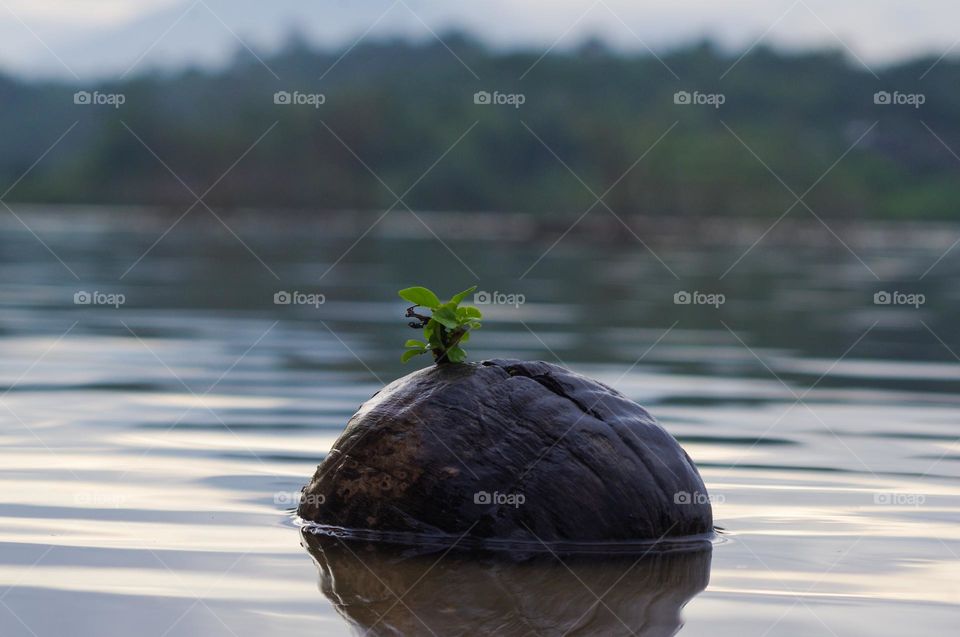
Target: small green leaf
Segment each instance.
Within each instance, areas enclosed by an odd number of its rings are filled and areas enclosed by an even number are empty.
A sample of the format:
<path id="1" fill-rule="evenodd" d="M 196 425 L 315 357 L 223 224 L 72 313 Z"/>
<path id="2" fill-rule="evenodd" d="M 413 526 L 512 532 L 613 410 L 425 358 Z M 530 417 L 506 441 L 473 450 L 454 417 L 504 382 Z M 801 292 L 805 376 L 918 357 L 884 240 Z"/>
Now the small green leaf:
<path id="1" fill-rule="evenodd" d="M 423 331 L 424 337 L 426 338 L 428 343 L 432 346 L 434 345 L 437 338 L 437 323 L 432 319 L 424 326 Z"/>
<path id="2" fill-rule="evenodd" d="M 426 346 L 424 342 L 414 339 L 410 339 L 405 342 L 405 347 L 409 348 L 414 347 L 423 349 Z"/>
<path id="3" fill-rule="evenodd" d="M 452 319 L 445 317 L 436 317 L 435 320 L 439 323 L 445 327 L 450 330 L 456 329 L 459 324 L 456 319 Z"/>
<path id="4" fill-rule="evenodd" d="M 447 358 L 452 362 L 458 363 L 463 362 L 466 358 L 466 353 L 463 349 L 458 346 L 454 346 L 447 351 Z"/>
<path id="5" fill-rule="evenodd" d="M 477 285 L 475 285 L 451 297 L 450 302 L 455 306 L 459 305 L 460 302 L 475 290 L 477 289 Z"/>
<path id="6" fill-rule="evenodd" d="M 412 303 L 432 309 L 439 307 L 441 303 L 438 297 L 430 290 L 424 287 L 416 286 L 400 290 L 398 293 L 400 297 Z"/>
<path id="7" fill-rule="evenodd" d="M 411 349 L 404 352 L 401 357 L 401 361 L 404 363 L 408 362 L 411 358 L 425 353 L 427 350 L 421 350 Z"/>
<path id="8" fill-rule="evenodd" d="M 466 343 L 470 340 L 470 335 L 469 331 L 468 331 L 463 334 L 463 336 L 459 339 L 458 343 Z"/>
<path id="9" fill-rule="evenodd" d="M 455 312 L 451 309 L 447 307 L 442 307 L 433 313 L 433 320 L 436 321 L 448 329 L 456 329 L 459 324 Z"/>
<path id="10" fill-rule="evenodd" d="M 470 320 L 475 320 L 481 318 L 482 316 L 479 310 L 471 306 L 465 306 L 461 307 L 457 307 L 456 314 L 458 321 L 462 324 L 470 323 Z"/>

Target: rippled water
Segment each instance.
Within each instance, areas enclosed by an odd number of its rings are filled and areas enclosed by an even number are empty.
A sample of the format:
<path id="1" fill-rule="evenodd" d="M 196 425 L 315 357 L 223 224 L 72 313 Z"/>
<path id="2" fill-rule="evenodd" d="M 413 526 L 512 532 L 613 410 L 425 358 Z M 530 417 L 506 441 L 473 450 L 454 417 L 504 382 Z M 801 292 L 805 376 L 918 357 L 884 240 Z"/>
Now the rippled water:
<path id="1" fill-rule="evenodd" d="M 613 242 L 585 222 L 536 262 L 574 218 L 541 229 L 526 219 L 424 217 L 456 256 L 411 217 L 397 211 L 355 244 L 377 215 L 343 216 L 323 223 L 242 215 L 228 218 L 229 230 L 198 210 L 164 235 L 176 217 L 125 210 L 18 211 L 30 231 L 10 216 L 0 224 L 0 340 L 0 632 L 4 635 L 340 635 L 371 628 L 373 634 L 670 634 L 682 623 L 683 635 L 855 635 L 954 634 L 960 614 L 960 459 L 958 331 L 960 248 L 937 260 L 960 235 L 960 227 L 830 226 L 782 223 L 738 261 L 767 227 L 763 223 L 678 229 L 634 224 L 657 258 L 628 233 Z M 358 405 L 385 383 L 412 369 L 398 364 L 399 346 L 408 335 L 394 290 L 418 281 L 451 292 L 477 281 L 483 290 L 526 295 L 523 306 L 485 306 L 489 320 L 469 348 L 473 358 L 509 356 L 557 361 L 614 386 L 650 409 L 697 461 L 710 492 L 723 539 L 711 553 L 630 561 L 538 558 L 521 564 L 473 557 L 328 551 L 313 538 L 307 551 L 291 515 L 297 493 Z M 274 305 L 280 290 L 324 294 L 322 306 Z M 721 307 L 673 304 L 681 291 L 725 294 Z M 926 295 L 921 307 L 873 304 L 881 291 Z M 121 307 L 74 304 L 77 292 L 125 295 Z"/>

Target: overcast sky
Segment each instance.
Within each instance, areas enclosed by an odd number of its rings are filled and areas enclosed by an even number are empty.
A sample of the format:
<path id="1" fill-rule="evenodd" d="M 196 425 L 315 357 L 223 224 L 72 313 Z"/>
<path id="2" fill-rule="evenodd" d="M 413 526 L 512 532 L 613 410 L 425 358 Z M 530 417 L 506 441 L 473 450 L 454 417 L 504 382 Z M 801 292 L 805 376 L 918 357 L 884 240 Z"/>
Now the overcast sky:
<path id="1" fill-rule="evenodd" d="M 622 48 L 661 50 L 707 36 L 732 49 L 743 49 L 759 41 L 790 48 L 841 47 L 870 67 L 921 54 L 960 53 L 960 3 L 936 0 L 914 3 L 886 0 L 735 0 L 727 2 L 703 0 L 603 0 L 576 2 L 565 0 L 485 0 L 481 1 L 371 0 L 1 0 L 0 5 L 0 65 L 6 70 L 29 75 L 56 75 L 79 78 L 127 72 L 131 67 L 176 66 L 189 63 L 216 64 L 243 42 L 256 49 L 270 49 L 295 27 L 317 42 L 332 47 L 349 44 L 376 23 L 367 37 L 395 33 L 426 37 L 456 26 L 477 33 L 482 39 L 500 46 L 569 47 L 594 34 Z"/>

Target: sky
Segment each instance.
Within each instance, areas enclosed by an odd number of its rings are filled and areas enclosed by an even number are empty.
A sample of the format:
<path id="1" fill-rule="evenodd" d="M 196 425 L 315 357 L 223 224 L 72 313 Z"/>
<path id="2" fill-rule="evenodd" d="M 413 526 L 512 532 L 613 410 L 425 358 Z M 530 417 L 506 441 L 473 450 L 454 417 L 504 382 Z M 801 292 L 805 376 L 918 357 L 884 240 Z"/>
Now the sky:
<path id="1" fill-rule="evenodd" d="M 486 0 L 482 2 L 410 0 L 121 0 L 0 0 L 0 70 L 28 77 L 59 77 L 75 80 L 125 75 L 157 67 L 176 68 L 188 65 L 215 66 L 226 61 L 239 46 L 267 52 L 296 30 L 318 45 L 330 48 L 347 47 L 359 38 L 392 35 L 427 38 L 453 28 L 466 30 L 495 46 L 542 49 L 571 47 L 594 35 L 606 40 L 619 49 L 664 51 L 706 37 L 733 51 L 746 49 L 760 42 L 789 49 L 843 48 L 855 62 L 872 68 L 919 55 L 960 54 L 960 5 L 951 1 L 932 0 L 916 3 L 886 0 L 734 0 L 726 2 L 695 0 L 588 0 L 580 2 L 565 0 Z"/>

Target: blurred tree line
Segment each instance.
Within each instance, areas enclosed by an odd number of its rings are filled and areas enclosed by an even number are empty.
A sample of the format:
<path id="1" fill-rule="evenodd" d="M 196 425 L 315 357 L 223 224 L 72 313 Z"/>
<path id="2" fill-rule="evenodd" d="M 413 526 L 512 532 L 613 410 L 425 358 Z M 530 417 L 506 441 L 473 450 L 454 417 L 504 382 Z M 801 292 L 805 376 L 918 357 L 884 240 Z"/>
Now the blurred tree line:
<path id="1" fill-rule="evenodd" d="M 799 196 L 813 186 L 804 200 L 819 216 L 956 217 L 960 191 L 960 92 L 956 91 L 960 62 L 924 58 L 873 72 L 833 50 L 792 55 L 757 46 L 740 60 L 705 43 L 655 56 L 612 52 L 596 41 L 566 52 L 500 52 L 485 48 L 464 35 L 450 34 L 442 42 L 363 42 L 347 53 L 316 50 L 295 39 L 281 52 L 263 61 L 241 55 L 221 71 L 153 72 L 93 87 L 0 78 L 0 188 L 7 189 L 75 121 L 77 126 L 4 198 L 13 201 L 188 206 L 196 200 L 177 176 L 199 195 L 212 186 L 206 202 L 221 207 L 336 209 L 375 209 L 393 205 L 395 198 L 378 177 L 400 196 L 476 122 L 476 126 L 403 198 L 414 209 L 525 211 L 539 213 L 583 211 L 615 183 L 604 200 L 617 213 L 686 216 L 728 215 L 777 217 L 797 200 L 771 171 Z M 77 91 L 124 94 L 122 106 L 73 103 Z M 474 103 L 476 91 L 523 94 L 523 105 Z M 274 103 L 277 91 L 325 96 L 322 105 Z M 723 96 L 723 105 L 674 103 L 677 91 Z M 923 105 L 874 103 L 876 92 L 923 96 Z M 223 175 L 275 121 L 277 125 L 221 179 Z"/>

